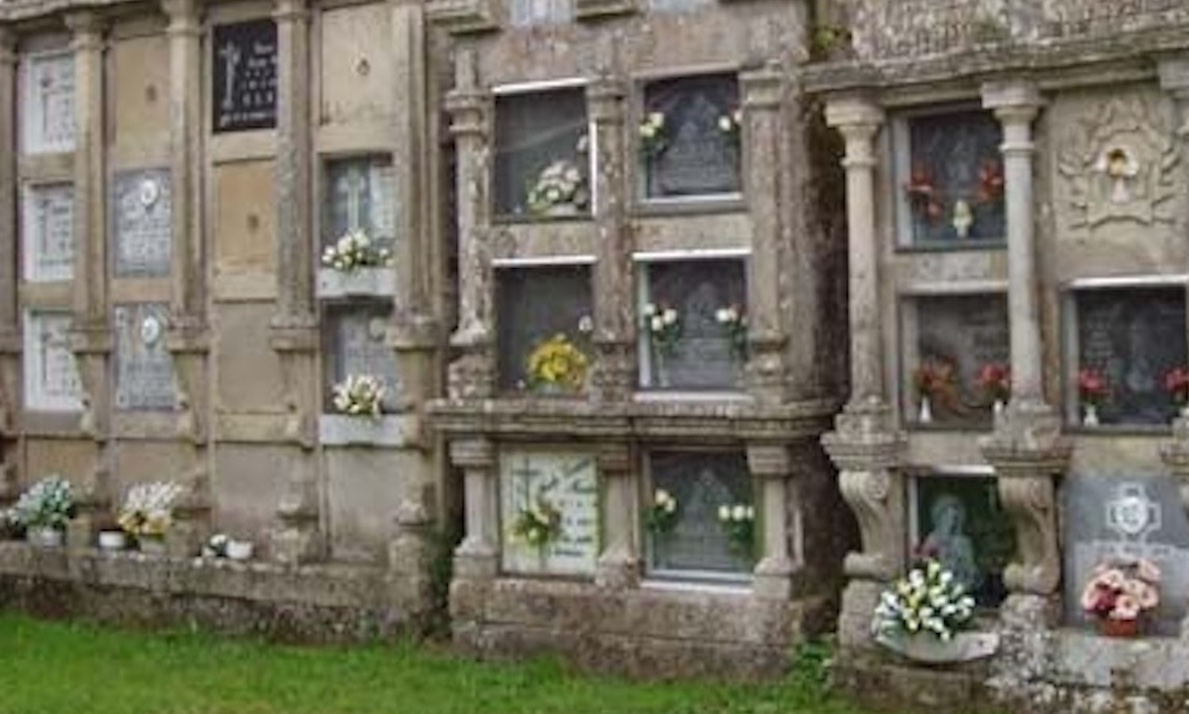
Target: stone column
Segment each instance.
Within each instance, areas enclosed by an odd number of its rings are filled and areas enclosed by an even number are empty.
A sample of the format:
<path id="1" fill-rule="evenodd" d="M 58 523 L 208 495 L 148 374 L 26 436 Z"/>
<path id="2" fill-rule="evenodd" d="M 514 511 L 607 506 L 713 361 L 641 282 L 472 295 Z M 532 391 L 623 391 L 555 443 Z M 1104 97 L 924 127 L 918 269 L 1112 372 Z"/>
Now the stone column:
<path id="1" fill-rule="evenodd" d="M 835 430 L 823 437 L 823 445 L 839 471 L 841 494 L 857 518 L 863 550 L 847 554 L 843 567 L 850 580 L 844 592 L 838 632 L 842 646 L 859 647 L 870 645 L 870 618 L 883 585 L 902 571 L 905 565 L 903 483 L 898 469 L 902 462 L 903 438 L 894 428 L 884 390 L 881 306 L 879 302 L 879 246 L 876 229 L 874 140 L 885 118 L 882 109 L 866 97 L 850 95 L 829 99 L 826 111 L 827 123 L 842 133 L 846 148 L 843 163 L 847 177 L 847 200 L 851 353 L 851 397 L 842 414 L 837 417 Z"/>
<path id="2" fill-rule="evenodd" d="M 173 246 L 171 324 L 167 340 L 178 384 L 176 434 L 190 444 L 189 463 L 182 467 L 185 495 L 176 510 L 177 523 L 170 533 L 170 551 L 183 555 L 194 551 L 205 538 L 210 507 L 208 434 L 209 430 L 209 331 L 206 310 L 206 257 L 203 226 L 203 153 L 201 24 L 199 0 L 162 0 L 162 8 L 169 20 L 167 31 L 170 47 L 170 158 L 172 193 L 172 228 Z"/>
<path id="3" fill-rule="evenodd" d="M 95 12 L 82 11 L 65 16 L 66 24 L 73 34 L 75 77 L 74 230 L 76 244 L 73 289 L 73 320 L 70 336 L 71 349 L 75 356 L 84 393 L 84 410 L 79 427 L 96 442 L 95 463 L 86 484 L 80 484 L 79 515 L 71 524 L 71 543 L 81 547 L 89 544 L 94 517 L 107 506 L 110 447 L 108 435 L 111 407 L 109 369 L 112 335 L 108 322 L 106 183 L 104 115 L 104 45 L 102 20 Z"/>
<path id="4" fill-rule="evenodd" d="M 424 10 L 421 4 L 392 0 L 392 45 L 397 52 L 394 96 L 398 97 L 392 142 L 392 161 L 395 175 L 396 237 L 394 252 L 397 287 L 388 341 L 395 351 L 401 380 L 401 403 L 409 411 L 413 444 L 424 450 L 416 468 L 405 469 L 400 478 L 401 502 L 395 514 L 396 535 L 389 545 L 389 565 L 395 572 L 394 587 L 404 588 L 408 601 L 425 602 L 429 596 L 430 533 L 433 523 L 433 494 L 435 462 L 422 428 L 424 404 L 437 394 L 438 379 L 435 356 L 438 340 L 438 326 L 432 312 L 429 295 L 434 286 L 433 242 L 438 238 L 433 225 L 435 191 L 432 177 L 436 176 L 429 153 L 430 137 L 427 83 Z"/>
<path id="5" fill-rule="evenodd" d="M 459 302 L 458 327 L 450 342 L 462 353 L 450 367 L 449 389 L 451 398 L 481 398 L 493 395 L 495 376 L 492 328 L 493 309 L 491 301 L 493 275 L 489 257 L 483 243 L 490 222 L 489 173 L 491 150 L 488 141 L 488 99 L 478 86 L 477 60 L 473 50 L 461 48 L 455 61 L 455 87 L 446 97 L 446 107 L 452 118 L 450 129 L 456 144 L 456 185 L 459 280 Z"/>
<path id="6" fill-rule="evenodd" d="M 593 281 L 596 358 L 592 394 L 596 400 L 614 401 L 628 398 L 636 383 L 637 363 L 634 340 L 633 271 L 625 201 L 622 197 L 626 152 L 624 134 L 626 89 L 622 80 L 606 73 L 587 86 L 587 101 L 594 133 L 590 145 L 596 153 L 595 173 L 591 178 L 594 189 L 594 218 L 597 228 L 597 261 L 594 267 Z"/>
<path id="7" fill-rule="evenodd" d="M 605 543 L 597 564 L 596 583 L 604 588 L 623 589 L 633 587 L 638 583 L 640 574 L 640 559 L 636 550 L 638 515 L 632 476 L 632 453 L 628 444 L 607 444 L 600 450 L 597 457 L 599 472 L 603 488 L 603 521 L 605 525 Z"/>
<path id="8" fill-rule="evenodd" d="M 1017 560 L 1006 567 L 1003 579 L 1011 594 L 1002 611 L 1006 619 L 1036 628 L 1046 623 L 1059 596 L 1061 566 L 1058 533 L 1055 478 L 1064 474 L 1071 446 L 1062 438 L 1060 416 L 1044 401 L 1039 313 L 1037 297 L 1038 276 L 1035 263 L 1032 123 L 1043 103 L 1034 85 L 1025 81 L 984 84 L 983 103 L 1002 122 L 1008 252 L 1012 398 L 1004 414 L 996 420 L 995 432 L 981 441 L 983 456 L 996 469 L 1000 498 L 1016 524 Z"/>
<path id="9" fill-rule="evenodd" d="M 16 134 L 17 72 L 16 35 L 8 28 L 0 27 L 0 438 L 15 438 L 18 434 L 18 418 L 22 396 L 20 383 L 22 340 L 19 321 L 17 251 L 18 230 L 17 223 L 17 157 Z M 15 444 L 5 442 L 3 446 L 3 459 L 0 463 L 0 506 L 17 497 L 19 488 L 13 452 Z"/>
<path id="10" fill-rule="evenodd" d="M 310 122 L 310 21 L 307 0 L 277 0 L 274 14 L 278 37 L 277 148 L 275 161 L 277 192 L 277 250 L 278 294 L 276 312 L 270 325 L 270 347 L 279 354 L 285 388 L 285 405 L 290 415 L 285 437 L 302 450 L 290 458 L 287 489 L 278 508 L 279 527 L 273 537 L 273 556 L 282 562 L 297 562 L 315 559 L 321 556 L 323 544 L 318 529 L 319 502 L 316 464 L 311 452 L 315 444 L 317 400 L 321 379 L 317 369 L 318 328 L 313 296 L 312 194 L 311 167 L 313 161 Z"/>
<path id="11" fill-rule="evenodd" d="M 782 164 L 783 74 L 778 64 L 772 63 L 763 68 L 740 75 L 744 125 L 741 130 L 742 152 L 746 157 L 745 187 L 753 230 L 752 254 L 748 264 L 748 353 L 747 376 L 748 390 L 760 405 L 778 405 L 784 403 L 788 386 L 784 351 L 787 343 L 781 297 L 782 273 L 787 267 L 781 210 L 784 172 Z"/>
<path id="12" fill-rule="evenodd" d="M 479 437 L 456 440 L 450 444 L 450 456 L 452 463 L 464 472 L 465 537 L 455 551 L 455 577 L 473 580 L 489 580 L 495 577 L 499 568 L 498 500 L 496 483 L 497 475 L 496 449 L 490 440 Z"/>
<path id="13" fill-rule="evenodd" d="M 761 556 L 754 570 L 754 591 L 757 597 L 773 600 L 788 600 L 792 594 L 792 576 L 797 565 L 789 549 L 790 540 L 789 513 L 800 513 L 800 499 L 789 496 L 796 491 L 791 487 L 792 467 L 788 447 L 777 444 L 748 444 L 747 459 L 750 472 L 759 481 L 760 491 L 758 501 L 762 510 L 759 519 L 764 528 L 760 534 Z"/>

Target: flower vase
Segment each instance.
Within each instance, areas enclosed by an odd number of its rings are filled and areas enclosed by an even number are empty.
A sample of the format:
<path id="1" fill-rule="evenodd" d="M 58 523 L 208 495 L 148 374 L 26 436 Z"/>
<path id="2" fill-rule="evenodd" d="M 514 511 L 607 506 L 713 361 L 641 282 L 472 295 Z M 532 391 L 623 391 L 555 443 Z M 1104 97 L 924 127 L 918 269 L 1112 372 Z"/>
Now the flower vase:
<path id="1" fill-rule="evenodd" d="M 149 555 L 160 556 L 164 556 L 166 553 L 165 537 L 158 535 L 144 535 L 138 537 L 137 542 L 139 551 Z"/>
<path id="2" fill-rule="evenodd" d="M 1104 636 L 1116 638 L 1134 638 L 1139 636 L 1142 628 L 1139 618 L 1127 619 L 1119 619 L 1106 617 L 1099 620 L 1099 632 Z"/>
<path id="3" fill-rule="evenodd" d="M 43 548 L 59 548 L 63 546 L 64 542 L 64 532 L 58 529 L 46 527 L 29 527 L 26 532 L 26 538 L 28 543 L 34 547 Z"/>
<path id="4" fill-rule="evenodd" d="M 918 418 L 918 422 L 924 424 L 928 424 L 933 421 L 933 417 L 931 407 L 931 402 L 929 396 L 922 396 L 920 400 Z"/>
<path id="5" fill-rule="evenodd" d="M 1084 407 L 1083 425 L 1089 427 L 1097 427 L 1100 423 L 1097 409 L 1097 405 L 1093 404 L 1086 404 Z"/>

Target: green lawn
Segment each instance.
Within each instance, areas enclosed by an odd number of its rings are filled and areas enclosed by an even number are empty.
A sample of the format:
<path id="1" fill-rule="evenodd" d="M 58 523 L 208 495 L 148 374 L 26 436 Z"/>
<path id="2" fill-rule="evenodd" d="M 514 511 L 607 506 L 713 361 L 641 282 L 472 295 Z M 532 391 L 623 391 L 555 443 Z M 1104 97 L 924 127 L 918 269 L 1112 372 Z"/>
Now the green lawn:
<path id="1" fill-rule="evenodd" d="M 0 614 L 0 711 L 4 714 L 377 714 L 388 713 L 413 714 L 860 714 L 859 710 L 825 696 L 819 684 L 821 670 L 812 657 L 803 658 L 808 664 L 784 682 L 771 685 L 639 684 L 567 674 L 561 666 L 547 661 L 515 666 L 468 662 L 411 645 L 331 649 L 286 647 L 187 633 L 154 634 L 116 630 L 88 624 L 44 622 L 13 614 Z"/>

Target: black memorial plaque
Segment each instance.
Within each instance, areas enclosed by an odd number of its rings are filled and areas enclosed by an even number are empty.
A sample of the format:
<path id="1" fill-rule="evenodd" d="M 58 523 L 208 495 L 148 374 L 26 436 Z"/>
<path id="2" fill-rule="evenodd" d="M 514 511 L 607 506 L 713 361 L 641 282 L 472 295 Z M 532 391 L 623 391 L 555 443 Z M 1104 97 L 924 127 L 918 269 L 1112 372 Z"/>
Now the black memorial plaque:
<path id="1" fill-rule="evenodd" d="M 214 28 L 212 87 L 213 127 L 216 132 L 271 128 L 276 127 L 277 91 L 277 29 L 273 20 L 257 20 L 249 22 L 218 26 Z"/>
<path id="2" fill-rule="evenodd" d="M 737 83 L 731 75 L 716 75 L 659 81 L 649 84 L 645 91 L 645 102 L 648 113 L 658 112 L 664 115 L 665 149 L 645 158 L 648 197 L 673 198 L 737 193 L 741 190 L 740 155 L 737 130 L 725 131 L 719 123 L 725 118 L 733 119 L 739 104 Z"/>
<path id="3" fill-rule="evenodd" d="M 751 481 L 745 457 L 742 453 L 674 452 L 654 452 L 650 459 L 652 489 L 663 489 L 674 497 L 678 502 L 677 519 L 671 531 L 664 534 L 654 534 L 650 539 L 650 561 L 654 571 L 694 571 L 712 573 L 738 573 L 750 570 L 750 562 L 732 546 L 719 520 L 719 508 L 752 504 Z"/>

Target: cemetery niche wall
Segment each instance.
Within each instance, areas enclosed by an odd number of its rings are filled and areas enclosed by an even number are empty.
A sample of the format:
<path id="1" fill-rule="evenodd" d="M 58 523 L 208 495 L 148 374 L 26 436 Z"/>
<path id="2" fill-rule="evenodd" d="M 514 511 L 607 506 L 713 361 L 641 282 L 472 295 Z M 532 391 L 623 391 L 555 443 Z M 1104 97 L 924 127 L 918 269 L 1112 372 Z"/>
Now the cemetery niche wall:
<path id="1" fill-rule="evenodd" d="M 446 396 L 430 404 L 430 421 L 445 439 L 466 506 L 463 540 L 455 550 L 450 602 L 454 642 L 466 651 L 493 656 L 553 650 L 584 666 L 654 676 L 776 673 L 787 668 L 792 645 L 829 622 L 840 552 L 851 531 L 840 511 L 836 481 L 818 442 L 837 404 L 841 351 L 828 317 L 842 306 L 823 269 L 841 266 L 840 243 L 827 235 L 811 210 L 809 127 L 799 90 L 791 80 L 808 39 L 807 7 L 691 2 L 644 5 L 582 1 L 575 3 L 428 3 L 428 15 L 451 41 L 453 81 L 446 98 L 456 159 L 458 311 Z"/>
<path id="2" fill-rule="evenodd" d="M 72 486 L 75 510 L 61 547 L 37 547 L 8 519 L 0 530 L 0 605 L 166 624 L 198 621 L 212 628 L 306 640 L 360 640 L 424 629 L 435 606 L 429 578 L 433 535 L 442 525 L 444 459 L 422 423 L 423 405 L 440 391 L 441 320 L 448 314 L 443 224 L 434 206 L 444 203 L 443 167 L 438 163 L 437 77 L 430 73 L 423 6 L 374 2 L 322 5 L 293 0 L 212 4 L 173 0 L 156 5 L 0 4 L 0 474 L 0 512 L 45 477 L 57 474 Z M 129 494 L 158 481 L 176 486 L 164 532 L 128 532 L 129 548 L 111 550 L 113 531 L 136 524 Z"/>
<path id="3" fill-rule="evenodd" d="M 1124 6 L 1066 0 L 1024 8 L 920 0 L 893 4 L 853 0 L 822 9 L 821 22 L 833 31 L 807 72 L 806 87 L 825 103 L 827 120 L 844 141 L 847 178 L 851 360 L 850 399 L 823 442 L 841 473 L 844 497 L 860 524 L 862 547 L 846 557 L 837 677 L 848 687 L 907 699 L 914 709 L 950 710 L 981 699 L 1020 712 L 1182 711 L 1188 678 L 1183 627 L 1187 455 L 1186 394 L 1186 117 L 1189 80 L 1183 39 L 1163 42 L 1189 23 L 1184 7 L 1158 2 Z M 915 633 L 897 604 L 896 582 L 932 559 L 973 597 L 971 614 L 950 638 Z"/>

